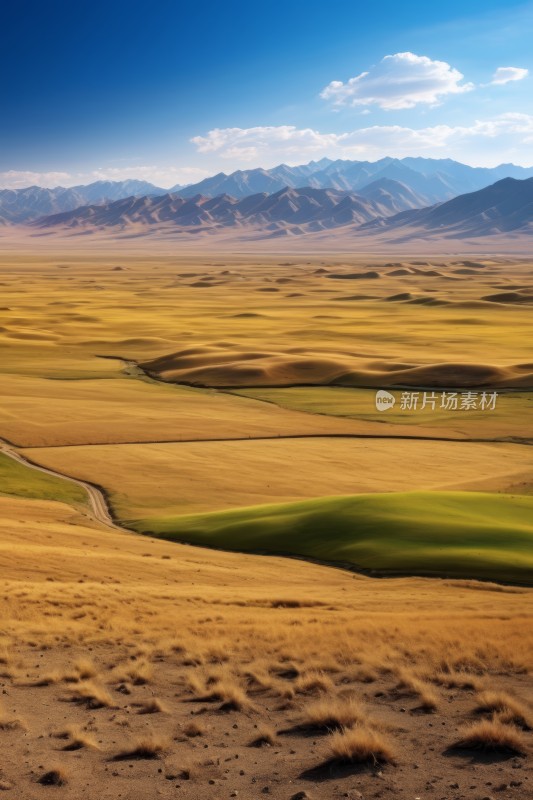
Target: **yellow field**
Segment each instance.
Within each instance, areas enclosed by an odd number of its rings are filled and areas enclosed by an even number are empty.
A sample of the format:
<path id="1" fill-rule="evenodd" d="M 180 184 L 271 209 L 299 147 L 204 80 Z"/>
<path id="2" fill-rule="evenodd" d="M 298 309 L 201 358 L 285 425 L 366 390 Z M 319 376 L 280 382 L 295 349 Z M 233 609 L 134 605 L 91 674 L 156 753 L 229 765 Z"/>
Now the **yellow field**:
<path id="1" fill-rule="evenodd" d="M 125 523 L 139 517 L 160 516 L 296 500 L 315 497 L 385 491 L 408 491 L 412 489 L 469 490 L 520 492 L 523 484 L 531 479 L 531 456 L 529 448 L 522 445 L 400 440 L 393 447 L 388 439 L 307 438 L 183 443 L 22 449 L 22 453 L 37 463 L 58 471 L 105 487 L 117 517 Z"/>
<path id="2" fill-rule="evenodd" d="M 363 493 L 464 490 L 504 494 L 507 501 L 533 491 L 531 410 L 533 317 L 526 303 L 485 299 L 499 293 L 523 292 L 533 284 L 527 260 L 449 257 L 405 259 L 401 264 L 374 257 L 119 256 L 47 256 L 4 256 L 0 261 L 0 430 L 4 484 L 0 486 L 0 736 L 4 757 L 0 769 L 0 791 L 28 800 L 50 793 L 74 800 L 159 797 L 218 800 L 229 797 L 334 798 L 423 797 L 432 785 L 435 798 L 456 796 L 483 798 L 505 782 L 516 800 L 527 800 L 533 779 L 529 758 L 532 718 L 532 589 L 474 580 L 406 578 L 378 579 L 301 560 L 229 553 L 157 540 L 97 522 L 94 505 L 79 501 L 87 487 L 62 481 L 61 474 L 101 486 L 117 519 L 131 524 L 189 513 L 325 498 Z M 377 413 L 372 386 L 448 387 L 502 391 L 495 413 Z M 519 755 L 453 749 L 466 727 L 481 720 L 513 740 Z M 344 725 L 370 749 L 362 764 L 340 765 L 329 761 L 339 746 L 333 732 Z M 60 789 L 41 786 L 38 779 L 55 769 L 66 778 Z M 50 476 L 12 460 L 17 454 L 58 473 Z M 372 748 L 381 744 L 397 766 L 374 759 Z M 519 516 L 514 531 L 526 532 Z M 378 277 L 353 277 L 369 271 Z"/>

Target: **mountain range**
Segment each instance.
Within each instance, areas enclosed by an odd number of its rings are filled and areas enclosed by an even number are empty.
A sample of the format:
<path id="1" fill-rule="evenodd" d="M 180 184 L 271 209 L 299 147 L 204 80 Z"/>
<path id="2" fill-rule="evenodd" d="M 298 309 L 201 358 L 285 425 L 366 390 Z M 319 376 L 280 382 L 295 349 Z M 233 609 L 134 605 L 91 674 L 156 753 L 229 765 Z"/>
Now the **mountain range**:
<path id="1" fill-rule="evenodd" d="M 148 182 L 140 180 L 128 180 L 119 182 L 107 181 L 99 181 L 86 185 L 75 186 L 70 188 L 58 187 L 49 189 L 37 186 L 32 186 L 20 189 L 0 189 L 0 224 L 19 223 L 24 223 L 42 216 L 67 211 L 90 204 L 103 203 L 131 196 L 141 196 L 154 193 L 159 194 L 166 192 Z"/>
<path id="2" fill-rule="evenodd" d="M 17 224 L 95 204 L 105 204 L 130 197 L 161 196 L 178 193 L 182 198 L 230 196 L 238 200 L 260 193 L 274 194 L 286 188 L 299 189 L 307 187 L 360 194 L 381 204 L 390 212 L 421 208 L 445 201 L 457 196 L 484 188 L 503 178 L 525 179 L 533 176 L 533 169 L 507 164 L 492 168 L 476 168 L 448 159 L 410 158 L 384 158 L 374 162 L 324 159 L 297 166 L 279 165 L 271 169 L 238 170 L 230 174 L 221 173 L 188 186 L 177 185 L 168 190 L 142 180 L 100 181 L 68 188 L 58 187 L 51 189 L 35 186 L 19 189 L 0 189 L 0 224 Z"/>
<path id="3" fill-rule="evenodd" d="M 292 167 L 283 164 L 268 170 L 263 169 L 239 170 L 228 175 L 221 173 L 190 186 L 171 188 L 171 192 L 178 192 L 184 197 L 192 197 L 198 194 L 210 197 L 226 194 L 239 198 L 262 192 L 273 193 L 285 187 L 300 188 L 306 186 L 357 192 L 375 181 L 392 180 L 403 184 L 416 194 L 421 207 L 450 199 L 458 195 L 484 188 L 505 177 L 524 179 L 533 176 L 533 167 L 525 168 L 506 163 L 493 168 L 475 168 L 449 159 L 409 158 L 402 159 L 384 158 L 375 162 L 325 159 L 304 165 Z"/>
<path id="4" fill-rule="evenodd" d="M 70 234 L 96 231 L 148 233 L 182 231 L 189 233 L 215 232 L 235 228 L 247 229 L 256 239 L 290 234 L 297 235 L 340 229 L 352 236 L 379 235 L 401 239 L 422 238 L 433 235 L 443 238 L 461 238 L 502 234 L 533 235 L 533 178 L 525 179 L 505 178 L 487 187 L 426 208 L 416 208 L 416 195 L 403 184 L 390 180 L 375 181 L 358 193 L 337 190 L 306 187 L 298 189 L 285 188 L 271 194 L 259 193 L 240 199 L 223 194 L 213 198 L 202 195 L 186 198 L 179 194 L 167 193 L 161 196 L 130 197 L 99 205 L 92 205 L 42 218 L 33 222 L 31 227 Z M 397 210 L 408 205 L 408 210 Z"/>
<path id="5" fill-rule="evenodd" d="M 533 234 L 533 178 L 518 180 L 511 178 L 505 178 L 479 191 L 462 195 L 442 204 L 423 209 L 402 212 L 388 219 L 377 219 L 361 226 L 363 231 L 405 232 L 410 239 L 418 232 L 419 236 L 429 232 L 450 238 L 476 237 L 503 234 Z"/>

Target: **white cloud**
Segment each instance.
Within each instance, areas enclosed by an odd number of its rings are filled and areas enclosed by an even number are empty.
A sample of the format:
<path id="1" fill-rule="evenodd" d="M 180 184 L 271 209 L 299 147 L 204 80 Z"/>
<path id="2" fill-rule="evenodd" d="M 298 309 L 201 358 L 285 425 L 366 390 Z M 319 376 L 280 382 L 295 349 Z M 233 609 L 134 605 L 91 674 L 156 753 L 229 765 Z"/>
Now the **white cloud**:
<path id="1" fill-rule="evenodd" d="M 168 188 L 177 184 L 181 184 L 197 182 L 210 174 L 207 170 L 198 167 L 150 166 L 130 166 L 128 167 L 116 167 L 98 168 L 89 173 L 77 176 L 77 183 L 101 180 L 119 181 L 131 179 L 145 180 L 163 188 Z"/>
<path id="2" fill-rule="evenodd" d="M 213 129 L 205 136 L 192 137 L 191 142 L 196 145 L 199 152 L 206 154 L 216 153 L 225 158 L 238 158 L 243 161 L 254 161 L 264 153 L 278 150 L 288 155 L 297 157 L 302 152 L 308 154 L 319 153 L 326 147 L 335 147 L 338 139 L 338 134 L 321 134 L 309 128 L 305 129 L 298 129 L 293 126 L 267 126 L 245 129 L 239 128 Z"/>
<path id="3" fill-rule="evenodd" d="M 529 73 L 528 69 L 515 67 L 499 67 L 494 74 L 490 85 L 504 85 L 510 82 L 519 81 L 527 77 Z"/>
<path id="4" fill-rule="evenodd" d="M 197 167 L 132 166 L 130 167 L 118 167 L 98 168 L 88 172 L 78 172 L 74 173 L 58 172 L 9 171 L 0 173 L 0 188 L 13 189 L 25 188 L 34 185 L 47 188 L 52 188 L 60 186 L 69 187 L 82 184 L 86 184 L 101 180 L 120 181 L 131 179 L 145 180 L 163 188 L 169 188 L 177 184 L 196 183 L 211 174 L 208 170 Z"/>
<path id="5" fill-rule="evenodd" d="M 0 188 L 13 189 L 17 189 L 36 185 L 43 187 L 55 187 L 59 185 L 67 185 L 71 178 L 70 173 L 60 172 L 52 172 L 42 173 L 30 171 L 21 171 L 11 170 L 9 171 L 0 173 Z"/>
<path id="6" fill-rule="evenodd" d="M 463 153 L 473 148 L 474 161 L 479 160 L 487 149 L 494 151 L 493 161 L 498 164 L 504 154 L 518 152 L 533 141 L 533 115 L 509 112 L 487 120 L 476 121 L 470 126 L 439 125 L 417 129 L 398 125 L 376 125 L 342 133 L 321 133 L 312 129 L 298 129 L 293 126 L 215 129 L 202 136 L 191 139 L 201 153 L 213 155 L 238 163 L 252 162 L 256 165 L 271 166 L 282 161 L 294 164 L 301 163 L 307 159 L 320 157 L 373 159 L 388 156 L 402 157 L 409 155 L 424 154 L 429 156 L 461 158 Z"/>
<path id="7" fill-rule="evenodd" d="M 377 65 L 344 83 L 340 81 L 332 81 L 320 94 L 323 99 L 332 101 L 334 105 L 366 106 L 376 105 L 385 110 L 395 110 L 411 108 L 419 104 L 436 105 L 447 95 L 464 93 L 474 88 L 473 83 L 461 83 L 464 77 L 459 71 L 443 61 L 435 61 L 425 56 L 419 56 L 409 52 L 385 56 Z"/>

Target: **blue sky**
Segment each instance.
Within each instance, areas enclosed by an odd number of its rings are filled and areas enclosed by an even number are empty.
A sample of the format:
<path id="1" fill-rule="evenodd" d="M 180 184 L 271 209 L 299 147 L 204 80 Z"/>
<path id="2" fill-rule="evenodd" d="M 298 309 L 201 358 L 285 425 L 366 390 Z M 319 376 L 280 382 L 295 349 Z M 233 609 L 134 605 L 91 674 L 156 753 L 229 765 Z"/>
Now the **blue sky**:
<path id="1" fill-rule="evenodd" d="M 0 63 L 2 79 L 0 115 L 0 186 L 74 184 L 102 178 L 142 177 L 164 186 L 195 181 L 215 172 L 285 163 L 302 163 L 325 156 L 374 160 L 385 155 L 451 157 L 473 164 L 490 165 L 508 161 L 533 165 L 533 4 L 479 1 L 438 3 L 388 2 L 273 0 L 263 4 L 233 0 L 197 4 L 163 0 L 151 4 L 135 0 L 82 3 L 60 0 L 19 0 L 0 11 Z"/>

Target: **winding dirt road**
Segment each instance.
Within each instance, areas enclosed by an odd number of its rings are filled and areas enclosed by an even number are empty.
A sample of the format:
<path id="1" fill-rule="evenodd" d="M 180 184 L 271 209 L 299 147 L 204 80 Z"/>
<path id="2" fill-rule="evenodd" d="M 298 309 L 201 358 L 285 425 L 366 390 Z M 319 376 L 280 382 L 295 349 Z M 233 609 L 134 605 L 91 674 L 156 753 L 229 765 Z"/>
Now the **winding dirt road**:
<path id="1" fill-rule="evenodd" d="M 95 520 L 105 525 L 120 530 L 124 530 L 115 524 L 112 517 L 105 497 L 102 491 L 95 486 L 82 480 L 73 478 L 45 467 L 35 464 L 20 454 L 14 447 L 4 440 L 0 439 L 0 452 L 27 467 L 63 480 L 68 481 L 83 488 L 88 495 L 90 514 Z"/>

